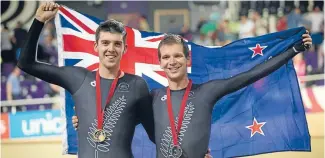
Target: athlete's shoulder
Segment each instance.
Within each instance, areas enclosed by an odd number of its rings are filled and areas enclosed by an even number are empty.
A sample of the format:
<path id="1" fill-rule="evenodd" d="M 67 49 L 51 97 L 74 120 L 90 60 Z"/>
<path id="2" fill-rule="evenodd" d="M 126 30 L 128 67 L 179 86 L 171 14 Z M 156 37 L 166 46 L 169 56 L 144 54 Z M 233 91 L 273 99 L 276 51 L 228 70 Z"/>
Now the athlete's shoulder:
<path id="1" fill-rule="evenodd" d="M 78 72 L 86 73 L 91 72 L 89 70 L 83 67 L 75 66 L 64 66 L 61 68 L 65 68 L 64 69 Z"/>
<path id="2" fill-rule="evenodd" d="M 128 73 L 125 73 L 124 75 L 127 79 L 136 81 L 137 82 L 146 83 L 146 81 L 141 77 L 140 76 Z"/>
<path id="3" fill-rule="evenodd" d="M 161 93 L 166 91 L 166 90 L 165 86 L 164 88 L 156 88 L 151 90 L 150 92 L 152 96 L 158 96 L 160 92 Z"/>
<path id="4" fill-rule="evenodd" d="M 132 78 L 130 79 L 141 80 L 139 79 L 145 80 L 143 78 L 137 75 L 132 74 L 124 72 L 125 77 Z"/>
<path id="5" fill-rule="evenodd" d="M 65 77 L 73 77 L 70 79 L 72 79 L 76 80 L 74 79 L 82 80 L 84 81 L 87 77 L 91 77 L 88 75 L 92 72 L 87 69 L 83 67 L 73 66 L 64 66 L 63 68 L 66 73 L 67 74 L 69 74 Z"/>

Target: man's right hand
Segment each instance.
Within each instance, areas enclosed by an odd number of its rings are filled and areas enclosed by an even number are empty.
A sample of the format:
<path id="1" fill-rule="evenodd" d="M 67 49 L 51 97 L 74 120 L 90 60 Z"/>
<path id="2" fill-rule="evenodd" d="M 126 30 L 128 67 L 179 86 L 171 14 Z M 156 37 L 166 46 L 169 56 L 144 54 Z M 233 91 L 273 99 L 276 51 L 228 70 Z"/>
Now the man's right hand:
<path id="1" fill-rule="evenodd" d="M 49 20 L 53 18 L 56 14 L 60 6 L 59 5 L 59 4 L 52 2 L 46 2 L 42 3 L 39 7 L 36 12 L 35 18 L 40 21 L 44 23 Z"/>

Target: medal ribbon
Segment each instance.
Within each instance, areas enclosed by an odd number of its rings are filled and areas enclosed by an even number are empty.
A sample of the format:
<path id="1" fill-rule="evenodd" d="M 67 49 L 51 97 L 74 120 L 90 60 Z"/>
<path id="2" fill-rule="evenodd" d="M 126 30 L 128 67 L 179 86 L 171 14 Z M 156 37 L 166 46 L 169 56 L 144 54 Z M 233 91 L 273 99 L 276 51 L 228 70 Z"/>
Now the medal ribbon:
<path id="1" fill-rule="evenodd" d="M 187 101 L 188 96 L 192 86 L 192 80 L 189 80 L 189 82 L 186 89 L 185 93 L 182 99 L 181 105 L 178 118 L 178 125 L 176 130 L 175 126 L 175 122 L 172 107 L 171 97 L 170 93 L 170 89 L 171 88 L 167 87 L 167 107 L 170 124 L 172 133 L 173 143 L 174 145 L 178 145 L 178 135 L 181 128 L 184 114 Z"/>
<path id="2" fill-rule="evenodd" d="M 114 94 L 115 89 L 120 75 L 121 75 L 121 71 L 119 69 L 117 77 L 113 80 L 113 81 L 110 88 L 106 102 L 106 104 L 104 108 L 102 110 L 102 106 L 101 102 L 102 102 L 101 98 L 101 94 L 100 79 L 99 71 L 97 71 L 96 76 L 96 105 L 97 115 L 98 125 L 98 129 L 102 129 L 103 123 L 104 112 L 106 107 L 110 101 L 112 97 Z"/>

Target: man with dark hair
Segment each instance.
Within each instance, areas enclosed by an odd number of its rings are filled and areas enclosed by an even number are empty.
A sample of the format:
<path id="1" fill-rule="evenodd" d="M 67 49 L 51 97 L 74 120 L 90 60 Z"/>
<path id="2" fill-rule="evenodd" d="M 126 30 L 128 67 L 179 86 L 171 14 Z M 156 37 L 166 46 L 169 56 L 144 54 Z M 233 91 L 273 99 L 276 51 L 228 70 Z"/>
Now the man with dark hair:
<path id="1" fill-rule="evenodd" d="M 146 82 L 141 77 L 125 73 L 120 70 L 120 61 L 127 48 L 125 41 L 126 37 L 126 32 L 122 23 L 114 20 L 109 20 L 100 24 L 96 31 L 94 49 L 98 53 L 99 59 L 99 68 L 97 72 L 92 72 L 82 67 L 68 66 L 59 67 L 39 62 L 36 59 L 38 39 L 45 22 L 53 18 L 59 9 L 59 5 L 53 2 L 44 2 L 38 9 L 33 22 L 28 33 L 26 41 L 19 58 L 18 65 L 23 71 L 50 83 L 61 86 L 71 93 L 76 107 L 76 114 L 79 118 L 78 137 L 78 158 L 89 158 L 93 157 L 100 158 L 128 158 L 133 157 L 131 149 L 131 144 L 135 128 L 138 122 L 142 123 L 152 141 L 153 139 L 153 121 L 151 99 Z"/>
<path id="2" fill-rule="evenodd" d="M 96 37 L 96 42 L 98 42 L 99 38 L 101 32 L 105 32 L 118 33 L 122 35 L 123 37 L 123 41 L 125 44 L 126 40 L 126 36 L 127 34 L 123 24 L 113 19 L 106 21 L 101 23 L 96 30 L 95 39 Z"/>

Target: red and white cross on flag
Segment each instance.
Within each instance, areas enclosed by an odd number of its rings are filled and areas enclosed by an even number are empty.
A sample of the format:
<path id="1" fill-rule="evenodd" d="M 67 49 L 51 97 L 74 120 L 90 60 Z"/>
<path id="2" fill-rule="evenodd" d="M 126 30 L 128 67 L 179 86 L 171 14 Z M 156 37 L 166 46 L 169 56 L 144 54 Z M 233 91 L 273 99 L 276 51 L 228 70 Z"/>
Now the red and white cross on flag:
<path id="1" fill-rule="evenodd" d="M 94 50 L 95 32 L 100 22 L 98 19 L 85 15 L 64 6 L 60 8 L 56 18 L 56 24 L 58 39 L 58 49 L 60 58 L 59 63 L 60 67 L 66 65 L 66 59 L 70 60 L 71 59 L 77 60 L 73 66 L 77 66 L 84 67 L 91 71 L 94 71 L 98 69 L 99 61 L 98 55 Z M 128 46 L 126 52 L 123 56 L 121 62 L 121 68 L 124 72 L 134 74 L 140 76 L 144 75 L 154 80 L 163 86 L 167 86 L 168 82 L 164 72 L 159 65 L 158 54 L 157 47 L 164 35 L 159 33 L 153 33 L 141 31 L 126 26 L 127 35 L 126 42 Z M 191 73 L 191 63 L 188 66 L 188 73 Z M 190 51 L 192 47 L 188 44 Z"/>

